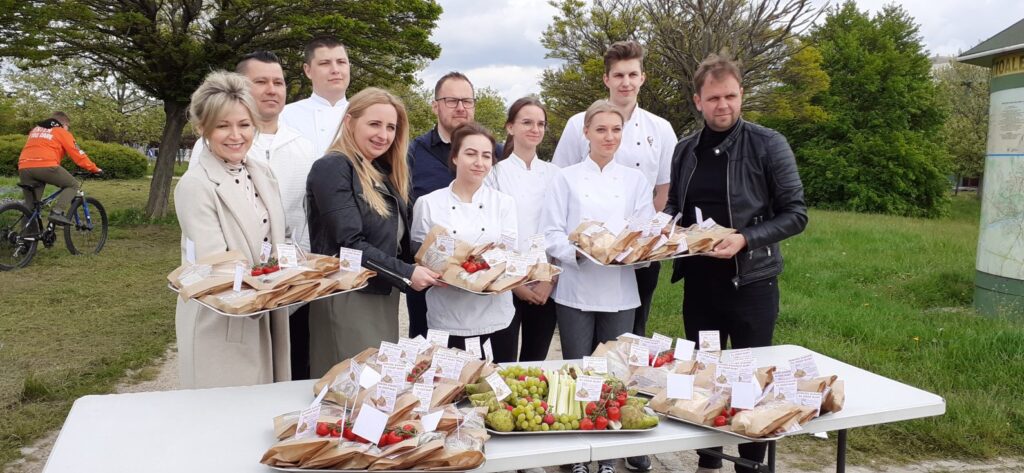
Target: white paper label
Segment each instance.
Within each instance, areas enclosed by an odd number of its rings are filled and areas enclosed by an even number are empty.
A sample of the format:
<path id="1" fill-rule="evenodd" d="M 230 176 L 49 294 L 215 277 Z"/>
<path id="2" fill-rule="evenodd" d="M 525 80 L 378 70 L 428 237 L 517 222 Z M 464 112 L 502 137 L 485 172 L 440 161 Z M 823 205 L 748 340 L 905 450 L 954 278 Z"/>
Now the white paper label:
<path id="1" fill-rule="evenodd" d="M 696 354 L 696 361 L 705 367 L 708 365 L 716 365 L 720 362 L 720 357 L 717 352 L 712 352 L 698 351 Z"/>
<path id="2" fill-rule="evenodd" d="M 310 405 L 310 407 L 316 406 L 321 404 L 328 391 L 330 387 L 329 385 L 325 385 L 318 394 Z"/>
<path id="3" fill-rule="evenodd" d="M 679 245 L 676 250 L 674 254 L 680 254 L 684 253 L 688 251 L 688 246 L 687 242 L 685 238 L 683 238 L 679 241 Z"/>
<path id="4" fill-rule="evenodd" d="M 376 394 L 373 399 L 373 403 L 384 412 L 389 413 L 393 412 L 399 389 L 399 385 L 388 383 L 378 383 L 376 389 Z"/>
<path id="5" fill-rule="evenodd" d="M 272 252 L 272 245 L 268 242 L 264 241 L 266 242 L 262 242 L 261 247 L 259 262 L 262 263 L 266 263 L 269 259 Z"/>
<path id="6" fill-rule="evenodd" d="M 744 366 L 753 366 L 755 362 L 751 349 L 747 348 L 742 349 L 736 349 L 727 351 L 729 362 L 733 364 Z"/>
<path id="7" fill-rule="evenodd" d="M 812 379 L 818 377 L 819 375 L 818 369 L 812 355 L 808 354 L 800 357 L 789 360 L 789 364 L 795 378 L 799 380 L 802 379 Z"/>
<path id="8" fill-rule="evenodd" d="M 413 385 L 412 391 L 414 395 L 419 401 L 419 405 L 415 410 L 418 412 L 426 412 L 429 410 L 432 399 L 434 388 L 434 386 L 429 384 L 418 383 Z"/>
<path id="9" fill-rule="evenodd" d="M 647 348 L 650 355 L 657 356 L 663 349 L 663 343 L 659 341 L 650 338 L 642 337 L 638 337 L 635 343 L 636 343 Z M 668 344 L 671 345 L 671 342 Z"/>
<path id="10" fill-rule="evenodd" d="M 594 372 L 603 374 L 607 373 L 607 358 L 603 357 L 598 357 L 584 356 L 582 360 L 582 369 L 592 369 Z"/>
<path id="11" fill-rule="evenodd" d="M 521 256 L 513 256 L 508 258 L 504 274 L 511 277 L 525 277 L 529 272 L 530 266 L 532 263 L 529 258 Z"/>
<path id="12" fill-rule="evenodd" d="M 592 236 L 598 233 L 604 229 L 603 225 L 596 223 L 592 223 L 586 227 L 580 234 L 587 236 Z"/>
<path id="13" fill-rule="evenodd" d="M 721 351 L 719 331 L 715 330 L 710 331 L 699 331 L 699 351 Z"/>
<path id="14" fill-rule="evenodd" d="M 756 382 L 746 381 L 736 382 L 731 383 L 732 390 L 731 401 L 731 407 L 738 409 L 754 409 L 757 397 L 760 393 L 760 389 Z"/>
<path id="15" fill-rule="evenodd" d="M 397 362 L 390 362 L 382 365 L 382 375 L 380 384 L 393 384 L 399 386 L 400 389 L 404 389 L 407 382 L 407 377 L 409 374 L 409 367 L 403 360 L 397 360 Z"/>
<path id="16" fill-rule="evenodd" d="M 692 359 L 695 346 L 695 342 L 677 337 L 674 355 L 674 359 L 684 361 Z"/>
<path id="17" fill-rule="evenodd" d="M 709 219 L 703 221 L 700 226 L 700 228 L 704 230 L 708 230 L 716 226 L 717 224 L 714 220 L 713 218 L 707 218 Z"/>
<path id="18" fill-rule="evenodd" d="M 435 376 L 456 380 L 458 380 L 466 361 L 449 352 L 435 352 L 432 363 L 431 369 L 435 370 Z"/>
<path id="19" fill-rule="evenodd" d="M 316 438 L 316 433 L 315 431 L 317 422 L 319 418 L 321 407 L 321 403 L 316 403 L 316 404 L 302 411 L 300 414 L 294 438 L 298 439 L 307 438 Z"/>
<path id="20" fill-rule="evenodd" d="M 773 383 L 773 388 L 775 392 L 777 400 L 783 400 L 795 403 L 797 403 L 798 382 L 794 379 L 790 379 L 785 381 L 781 381 L 776 379 Z"/>
<path id="21" fill-rule="evenodd" d="M 402 352 L 401 358 L 409 363 L 414 363 L 417 356 L 420 351 L 421 346 L 421 342 L 403 337 L 399 339 L 398 345 Z"/>
<path id="22" fill-rule="evenodd" d="M 576 384 L 575 400 L 587 402 L 593 401 L 595 402 L 599 400 L 601 395 L 604 378 L 600 376 L 577 375 Z"/>
<path id="23" fill-rule="evenodd" d="M 814 418 L 819 415 L 822 398 L 822 393 L 814 392 L 798 391 L 796 395 L 796 402 L 802 406 L 811 407 L 815 409 Z"/>
<path id="24" fill-rule="evenodd" d="M 244 263 L 238 262 L 235 266 L 235 271 L 233 285 L 233 292 L 240 292 L 242 288 L 242 281 L 247 269 Z"/>
<path id="25" fill-rule="evenodd" d="M 484 356 L 487 362 L 489 363 L 493 361 L 493 351 L 492 346 L 490 338 L 483 343 L 482 347 L 484 352 Z"/>
<path id="26" fill-rule="evenodd" d="M 481 347 L 480 338 L 478 337 L 471 337 L 465 339 L 465 344 L 466 352 L 473 357 L 474 360 L 480 360 L 483 356 Z"/>
<path id="27" fill-rule="evenodd" d="M 362 371 L 360 375 L 359 382 L 360 386 L 364 389 L 368 389 L 372 387 L 380 381 L 381 375 L 375 370 L 371 367 L 365 366 Z"/>
<path id="28" fill-rule="evenodd" d="M 513 393 L 510 388 L 501 376 L 496 370 L 485 378 L 486 382 L 490 385 L 495 394 L 496 399 L 500 401 L 505 399 Z"/>
<path id="29" fill-rule="evenodd" d="M 364 403 L 360 409 L 359 413 L 354 422 L 352 430 L 354 434 L 375 443 L 379 440 L 387 425 L 388 415 L 368 404 Z"/>
<path id="30" fill-rule="evenodd" d="M 722 386 L 727 386 L 735 382 L 747 382 L 753 380 L 753 371 L 752 367 L 730 363 L 719 363 L 716 368 L 715 384 Z"/>
<path id="31" fill-rule="evenodd" d="M 630 345 L 630 352 L 628 358 L 628 364 L 632 366 L 649 366 L 649 358 L 650 354 L 648 348 L 639 344 L 635 343 Z"/>
<path id="32" fill-rule="evenodd" d="M 784 370 L 778 369 L 773 372 L 773 379 L 776 383 L 780 382 L 791 381 L 795 381 L 792 370 Z"/>
<path id="33" fill-rule="evenodd" d="M 298 258 L 296 248 L 293 244 L 277 244 L 276 247 L 278 256 L 279 266 L 282 268 L 289 268 L 298 266 Z"/>
<path id="34" fill-rule="evenodd" d="M 377 356 L 377 360 L 379 364 L 398 362 L 402 360 L 402 348 L 397 344 L 386 341 L 381 341 Z"/>
<path id="35" fill-rule="evenodd" d="M 645 236 L 650 236 L 659 234 L 666 225 L 672 220 L 671 216 L 662 212 L 658 212 L 649 222 L 644 232 Z"/>
<path id="36" fill-rule="evenodd" d="M 417 335 L 416 337 L 411 340 L 419 344 L 419 348 L 417 352 L 418 354 L 428 350 L 432 345 L 432 344 L 421 335 Z"/>
<path id="37" fill-rule="evenodd" d="M 695 212 L 696 224 L 697 222 L 699 228 L 704 228 L 704 222 L 702 210 L 698 207 L 695 207 Z"/>
<path id="38" fill-rule="evenodd" d="M 545 252 L 546 250 L 546 242 L 544 234 L 535 234 L 530 236 L 528 241 L 529 243 L 528 252 L 532 252 L 536 251 Z"/>
<path id="39" fill-rule="evenodd" d="M 507 251 L 514 251 L 518 249 L 518 235 L 515 233 L 503 233 L 500 238 L 499 243 L 499 247 Z"/>
<path id="40" fill-rule="evenodd" d="M 450 335 L 449 332 L 441 330 L 428 329 L 427 334 L 427 340 L 431 343 L 438 346 L 443 348 L 447 348 Z"/>
<path id="41" fill-rule="evenodd" d="M 664 351 L 671 349 L 672 345 L 672 338 L 656 332 L 652 334 L 652 339 L 660 344 L 660 348 L 659 352 Z"/>
<path id="42" fill-rule="evenodd" d="M 443 416 L 445 410 L 441 409 L 434 412 L 421 417 L 421 421 L 423 428 L 424 432 L 431 432 L 435 431 L 439 422 Z"/>
<path id="43" fill-rule="evenodd" d="M 508 259 L 508 253 L 505 251 L 498 248 L 494 248 L 484 252 L 481 256 L 488 265 L 492 267 L 496 266 L 507 261 Z"/>
<path id="44" fill-rule="evenodd" d="M 627 257 L 634 251 L 634 247 L 627 247 L 627 248 L 616 256 L 615 259 L 616 262 L 621 262 Z"/>
<path id="45" fill-rule="evenodd" d="M 433 247 L 439 252 L 450 258 L 454 253 L 456 243 L 454 237 L 447 235 L 440 235 L 436 237 Z"/>
<path id="46" fill-rule="evenodd" d="M 682 374 L 669 373 L 667 377 L 667 389 L 666 396 L 670 399 L 674 399 L 691 400 L 692 398 L 695 376 Z"/>
<path id="47" fill-rule="evenodd" d="M 637 215 L 632 215 L 627 221 L 627 228 L 632 232 L 636 232 L 638 231 L 642 233 L 646 231 L 649 225 L 650 220 L 641 217 Z"/>
<path id="48" fill-rule="evenodd" d="M 352 272 L 360 272 L 362 256 L 362 251 L 360 250 L 341 247 L 339 251 L 339 269 L 343 271 Z"/>

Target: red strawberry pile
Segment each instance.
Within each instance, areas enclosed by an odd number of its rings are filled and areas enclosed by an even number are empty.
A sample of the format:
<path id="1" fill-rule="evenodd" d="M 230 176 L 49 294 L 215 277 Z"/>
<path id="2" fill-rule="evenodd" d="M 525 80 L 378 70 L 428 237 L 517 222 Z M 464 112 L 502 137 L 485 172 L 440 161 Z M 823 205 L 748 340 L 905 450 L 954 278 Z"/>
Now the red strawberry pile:
<path id="1" fill-rule="evenodd" d="M 474 256 L 470 255 L 466 261 L 461 264 L 461 267 L 467 272 L 471 274 L 481 270 L 489 270 L 490 268 L 489 264 L 482 258 L 478 256 Z"/>
<path id="2" fill-rule="evenodd" d="M 258 276 L 266 274 L 270 274 L 276 272 L 280 270 L 279 264 L 276 258 L 271 258 L 265 263 L 259 263 L 252 266 L 251 271 L 251 276 Z"/>
<path id="3" fill-rule="evenodd" d="M 347 440 L 362 443 L 369 443 L 369 441 L 353 433 L 351 421 L 346 422 L 344 426 L 341 425 L 341 420 L 335 422 L 317 422 L 315 433 L 320 437 L 341 437 Z M 380 438 L 377 444 L 380 447 L 397 443 L 416 436 L 417 432 L 414 426 L 409 423 L 401 427 L 395 427 L 386 429 Z"/>
<path id="4" fill-rule="evenodd" d="M 673 350 L 665 350 L 656 355 L 651 354 L 649 357 L 648 365 L 657 368 L 674 361 L 674 354 Z"/>
<path id="5" fill-rule="evenodd" d="M 732 417 L 736 415 L 736 414 L 743 409 L 731 408 L 724 408 L 720 415 L 716 416 L 713 420 L 713 426 L 718 427 L 729 425 L 732 421 Z"/>

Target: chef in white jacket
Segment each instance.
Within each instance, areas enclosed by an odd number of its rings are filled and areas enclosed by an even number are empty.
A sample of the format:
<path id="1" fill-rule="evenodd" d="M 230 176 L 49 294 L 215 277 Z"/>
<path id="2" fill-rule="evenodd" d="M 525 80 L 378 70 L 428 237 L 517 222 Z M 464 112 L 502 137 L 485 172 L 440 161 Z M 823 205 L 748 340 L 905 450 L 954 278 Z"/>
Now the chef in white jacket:
<path id="1" fill-rule="evenodd" d="M 634 269 L 601 266 L 578 255 L 567 236 L 583 221 L 620 222 L 635 216 L 650 220 L 655 214 L 651 199 L 652 187 L 641 172 L 615 162 L 613 158 L 621 140 L 624 119 L 621 112 L 605 100 L 599 100 L 586 110 L 583 132 L 590 144 L 588 157 L 579 163 L 562 169 L 551 185 L 541 219 L 549 254 L 563 270 L 553 293 L 564 359 L 578 359 L 591 354 L 597 345 L 632 329 L 634 310 L 640 303 Z"/>
<path id="2" fill-rule="evenodd" d="M 446 228 L 455 239 L 476 245 L 491 242 L 499 243 L 504 235 L 516 236 L 517 232 L 517 219 L 516 204 L 512 197 L 485 185 L 484 180 L 491 170 L 495 160 L 495 140 L 487 130 L 474 121 L 457 127 L 452 134 L 450 165 L 454 166 L 456 177 L 450 185 L 425 195 L 416 200 L 410 233 L 415 247 L 423 242 L 427 234 L 435 224 Z M 512 326 L 514 310 L 511 291 L 495 295 L 478 295 L 457 288 L 433 286 L 426 294 L 428 328 L 450 332 L 449 347 L 465 348 L 465 339 L 478 337 L 481 344 L 490 343 L 495 363 L 516 361 L 518 346 L 518 326 Z"/>
<path id="3" fill-rule="evenodd" d="M 307 44 L 304 53 L 303 71 L 311 82 L 313 91 L 311 96 L 287 105 L 281 115 L 281 121 L 297 130 L 312 142 L 316 159 L 322 157 L 334 141 L 343 118 L 348 108 L 347 89 L 350 83 L 350 63 L 345 46 L 335 38 L 321 37 L 313 40 Z"/>

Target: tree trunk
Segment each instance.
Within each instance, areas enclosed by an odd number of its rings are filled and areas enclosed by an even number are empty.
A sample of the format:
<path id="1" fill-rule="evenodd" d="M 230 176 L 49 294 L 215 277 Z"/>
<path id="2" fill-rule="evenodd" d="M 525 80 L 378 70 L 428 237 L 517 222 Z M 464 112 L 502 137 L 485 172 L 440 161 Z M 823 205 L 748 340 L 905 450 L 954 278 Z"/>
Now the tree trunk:
<path id="1" fill-rule="evenodd" d="M 164 107 L 166 118 L 152 179 L 146 210 L 147 217 L 151 219 L 166 217 L 168 211 L 168 207 L 175 162 L 181 140 L 182 132 L 186 117 L 187 103 L 171 101 L 164 101 Z"/>

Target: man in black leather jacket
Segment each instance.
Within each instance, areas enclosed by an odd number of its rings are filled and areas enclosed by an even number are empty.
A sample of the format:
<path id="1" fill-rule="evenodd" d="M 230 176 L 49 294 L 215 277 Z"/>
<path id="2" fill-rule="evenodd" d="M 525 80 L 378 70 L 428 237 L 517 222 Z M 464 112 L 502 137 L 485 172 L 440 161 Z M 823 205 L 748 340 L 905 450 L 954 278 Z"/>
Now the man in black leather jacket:
<path id="1" fill-rule="evenodd" d="M 671 282 L 684 279 L 683 320 L 687 339 L 698 340 L 698 331 L 719 330 L 723 350 L 729 341 L 733 349 L 771 345 L 779 304 L 777 278 L 784 266 L 778 242 L 802 232 L 808 221 L 803 191 L 794 156 L 785 138 L 775 131 L 740 119 L 742 100 L 741 74 L 738 64 L 714 53 L 701 63 L 694 78 L 694 100 L 705 121 L 704 129 L 682 139 L 675 148 L 668 203 L 664 212 L 674 215 L 681 213 L 684 227 L 708 219 L 738 230 L 717 245 L 708 257 L 676 259 Z M 758 461 L 764 460 L 765 442 L 739 445 L 740 457 Z M 721 465 L 720 458 L 701 454 L 697 473 L 717 472 Z M 736 472 L 752 471 L 736 465 Z"/>

